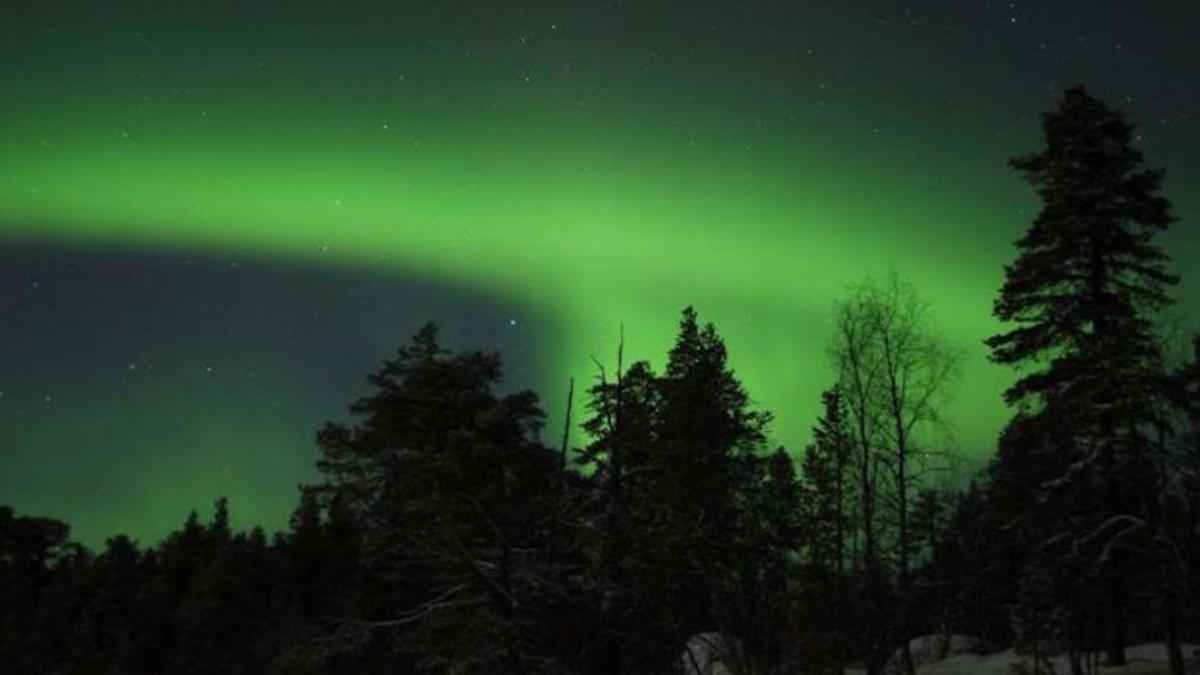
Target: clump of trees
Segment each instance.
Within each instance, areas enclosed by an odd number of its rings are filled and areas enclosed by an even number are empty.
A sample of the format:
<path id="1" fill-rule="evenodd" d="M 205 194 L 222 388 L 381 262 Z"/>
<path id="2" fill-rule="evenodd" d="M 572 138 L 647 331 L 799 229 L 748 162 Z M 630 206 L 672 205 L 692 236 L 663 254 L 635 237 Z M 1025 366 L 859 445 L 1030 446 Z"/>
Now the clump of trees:
<path id="1" fill-rule="evenodd" d="M 956 490 L 945 480 L 954 448 L 943 412 L 957 385 L 961 353 L 943 338 L 915 288 L 895 275 L 854 285 L 836 305 L 828 352 L 833 373 L 809 445 L 796 454 L 768 445 L 771 415 L 752 404 L 717 329 L 686 307 L 661 370 L 616 348 L 615 367 L 599 367 L 583 403 L 584 447 L 571 448 L 570 414 L 558 448 L 542 443 L 544 415 L 533 392 L 501 393 L 502 367 L 497 353 L 446 350 L 432 324 L 423 328 L 368 378 L 369 392 L 350 406 L 351 422 L 325 425 L 318 434 L 320 481 L 303 487 L 286 531 L 233 533 L 223 498 L 205 523 L 194 513 L 162 542 L 146 548 L 119 535 L 95 553 L 71 541 L 66 524 L 0 509 L 0 669 L 7 673 L 669 673 L 698 665 L 695 635 L 719 635 L 725 663 L 738 673 L 831 673 L 856 663 L 870 673 L 915 671 L 910 639 L 931 633 L 970 635 L 1017 647 L 1037 673 L 1053 651 L 1065 650 L 1076 675 L 1100 653 L 1115 665 L 1129 641 L 1164 640 L 1175 675 L 1184 673 L 1183 642 L 1199 638 L 1196 596 L 1200 533 L 1200 335 L 1184 363 L 1171 363 L 1154 323 L 1176 281 L 1155 238 L 1172 220 L 1158 171 L 1144 169 L 1126 119 L 1080 89 L 1070 89 L 1044 121 L 1046 148 L 1013 162 L 1043 200 L 1043 209 L 1020 241 L 994 309 L 1007 329 L 987 341 L 996 362 L 1022 368 L 1006 399 L 1014 413 L 986 470 Z"/>

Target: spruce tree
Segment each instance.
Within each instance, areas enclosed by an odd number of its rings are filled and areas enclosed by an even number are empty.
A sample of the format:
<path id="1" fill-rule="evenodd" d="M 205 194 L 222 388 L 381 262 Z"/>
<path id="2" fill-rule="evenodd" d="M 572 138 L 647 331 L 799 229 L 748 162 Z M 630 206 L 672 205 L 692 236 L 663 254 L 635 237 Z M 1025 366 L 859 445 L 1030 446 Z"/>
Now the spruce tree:
<path id="1" fill-rule="evenodd" d="M 801 604 L 804 624 L 813 636 L 806 642 L 803 658 L 812 662 L 824 664 L 824 671 L 842 672 L 846 659 L 846 633 L 849 629 L 845 561 L 847 556 L 846 543 L 850 529 L 849 498 L 855 493 L 851 475 L 851 448 L 844 401 L 838 388 L 834 387 L 822 393 L 823 413 L 813 428 L 814 441 L 806 448 L 801 465 L 802 507 L 801 539 L 805 560 L 801 572 L 803 598 Z"/>
<path id="2" fill-rule="evenodd" d="M 611 380 L 601 371 L 601 382 L 591 390 L 591 417 L 583 426 L 594 438 L 581 458 L 597 468 L 591 480 L 597 497 L 595 520 L 601 524 L 597 575 L 602 591 L 602 628 L 597 644 L 604 645 L 602 672 L 651 672 L 669 668 L 690 636 L 702 631 L 725 630 L 760 641 L 746 647 L 765 655 L 768 642 L 750 630 L 772 623 L 762 586 L 771 564 L 765 540 L 787 528 L 781 519 L 765 518 L 757 511 L 770 491 L 785 495 L 794 477 L 778 458 L 769 462 L 759 456 L 769 416 L 751 409 L 748 395 L 729 366 L 725 344 L 712 324 L 701 325 L 693 308 L 683 310 L 676 339 L 661 375 L 640 360 Z"/>
<path id="3" fill-rule="evenodd" d="M 1146 369 L 1159 352 L 1151 327 L 1152 313 L 1168 304 L 1167 289 L 1178 281 L 1165 268 L 1167 257 L 1153 239 L 1172 222 L 1169 202 L 1159 194 L 1163 171 L 1142 168 L 1143 154 L 1133 146 L 1133 126 L 1119 113 L 1079 88 L 1066 90 L 1057 110 L 1044 116 L 1045 150 L 1010 162 L 1036 189 L 1043 206 L 1028 232 L 1017 243 L 1018 259 L 1006 267 L 1006 279 L 994 308 L 997 318 L 1019 325 L 988 340 L 995 362 L 1027 366 L 1049 356 L 1048 364 L 1022 376 L 1006 395 L 1009 403 L 1041 402 L 1065 398 L 1111 420 L 1115 428 L 1120 415 L 1140 415 L 1137 405 L 1147 393 L 1156 374 Z"/>
<path id="4" fill-rule="evenodd" d="M 1143 168 L 1143 155 L 1133 144 L 1133 127 L 1121 112 L 1112 109 L 1079 87 L 1066 90 L 1056 110 L 1043 116 L 1044 150 L 1010 162 L 1038 192 L 1043 206 L 1027 233 L 1017 242 L 1018 258 L 1006 268 L 1006 278 L 993 310 L 998 319 L 1016 326 L 987 340 L 994 361 L 1023 368 L 1023 374 L 1006 393 L 1006 400 L 1026 414 L 1049 417 L 1046 423 L 1068 432 L 1064 443 L 1059 443 L 1056 471 L 1061 477 L 1054 492 L 1077 492 L 1071 528 L 1139 508 L 1154 484 L 1143 427 L 1151 422 L 1155 402 L 1162 396 L 1159 345 L 1152 328 L 1153 314 L 1169 303 L 1168 290 L 1177 280 L 1166 269 L 1167 256 L 1154 240 L 1172 221 L 1169 202 L 1160 194 L 1162 171 Z M 1110 592 L 1108 662 L 1123 663 L 1122 570 L 1113 567 L 1108 576 Z"/>
<path id="5" fill-rule="evenodd" d="M 718 590 L 715 582 L 728 569 L 737 514 L 739 491 L 748 488 L 740 478 L 750 475 L 745 466 L 763 444 L 769 415 L 751 409 L 748 395 L 728 364 L 726 345 L 711 322 L 702 326 L 693 307 L 683 309 L 675 344 L 670 351 L 664 373 L 659 380 L 660 402 L 656 460 L 659 465 L 657 489 L 659 503 L 665 518 L 690 541 L 691 554 L 699 564 L 700 573 L 690 580 L 686 601 L 678 610 L 700 629 L 720 621 L 711 603 Z"/>
<path id="6" fill-rule="evenodd" d="M 848 501 L 853 487 L 850 483 L 851 441 L 843 396 L 837 386 L 822 392 L 823 414 L 813 429 L 814 441 L 812 451 L 818 456 L 812 460 L 805 459 L 806 474 L 814 487 L 819 487 L 818 494 L 827 506 L 818 521 L 824 527 L 832 529 L 831 560 L 839 578 L 843 575 L 849 525 L 848 518 L 849 514 Z M 810 462 L 820 467 L 823 471 L 817 472 L 807 470 Z"/>

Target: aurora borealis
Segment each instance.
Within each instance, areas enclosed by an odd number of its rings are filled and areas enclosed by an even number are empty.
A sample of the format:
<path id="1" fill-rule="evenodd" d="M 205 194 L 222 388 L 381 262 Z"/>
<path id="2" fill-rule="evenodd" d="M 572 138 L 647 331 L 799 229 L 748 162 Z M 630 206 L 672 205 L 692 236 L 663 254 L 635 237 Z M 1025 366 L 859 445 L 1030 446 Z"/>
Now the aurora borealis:
<path id="1" fill-rule="evenodd" d="M 680 307 L 691 303 L 727 337 L 734 365 L 758 403 L 776 414 L 775 441 L 799 450 L 830 378 L 825 355 L 830 307 L 848 283 L 893 268 L 916 284 L 948 337 L 965 352 L 963 374 L 951 418 L 960 452 L 975 461 L 988 455 L 1007 413 L 998 396 L 1011 374 L 987 362 L 982 340 L 997 328 L 989 313 L 1014 241 L 1028 225 L 1037 201 L 1005 161 L 1039 145 L 1039 117 L 1066 84 L 1083 83 L 1137 120 L 1148 163 L 1168 169 L 1165 191 L 1180 219 L 1164 241 L 1183 277 L 1174 314 L 1191 329 L 1200 309 L 1200 275 L 1189 269 L 1200 253 L 1200 48 L 1194 40 L 1200 6 L 1185 2 L 769 2 L 54 2 L 17 0 L 0 9 L 0 298 L 5 327 L 0 345 L 0 504 L 66 519 L 87 542 L 121 529 L 151 540 L 224 493 L 238 523 L 280 527 L 315 456 L 311 432 L 364 391 L 363 376 L 426 318 L 442 322 L 454 347 L 500 348 L 515 385 L 537 389 L 557 430 L 569 377 L 586 383 L 594 373 L 592 357 L 611 362 L 623 322 L 629 355 L 659 361 L 670 343 Z"/>

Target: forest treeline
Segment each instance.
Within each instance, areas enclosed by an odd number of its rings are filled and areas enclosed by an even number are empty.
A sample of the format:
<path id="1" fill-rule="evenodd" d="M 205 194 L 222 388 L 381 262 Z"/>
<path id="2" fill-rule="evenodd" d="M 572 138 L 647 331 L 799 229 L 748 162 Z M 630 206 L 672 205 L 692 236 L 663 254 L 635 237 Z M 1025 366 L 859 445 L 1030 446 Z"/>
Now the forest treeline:
<path id="1" fill-rule="evenodd" d="M 771 414 L 752 405 L 716 328 L 687 307 L 661 371 L 614 346 L 615 357 L 570 404 L 560 444 L 531 392 L 500 393 L 501 363 L 496 353 L 445 350 L 433 325 L 426 326 L 369 377 L 370 391 L 351 405 L 352 423 L 328 424 L 317 433 L 320 481 L 302 488 L 288 527 L 280 533 L 232 532 L 224 499 L 204 521 L 194 513 L 162 542 L 146 547 L 119 535 L 94 552 L 70 540 L 66 524 L 0 509 L 0 671 L 7 673 L 495 673 L 662 674 L 688 669 L 688 640 L 719 634 L 727 665 L 734 673 L 831 673 L 853 664 L 871 673 L 914 671 L 909 639 L 926 634 L 960 634 L 1019 649 L 1027 672 L 1048 672 L 1047 654 L 1065 650 L 1073 675 L 1082 675 L 1096 654 L 1117 665 L 1131 643 L 1164 641 L 1176 675 L 1186 668 L 1182 644 L 1200 642 L 1200 338 L 1191 353 L 1174 359 L 1158 322 L 1176 279 L 1157 237 L 1173 220 L 1158 170 L 1146 169 L 1124 115 L 1075 87 L 1043 119 L 1045 147 L 1011 162 L 1041 197 L 1042 209 L 1019 242 L 993 308 L 1006 331 L 987 340 L 994 362 L 1015 367 L 1019 377 L 1005 396 L 1012 415 L 986 468 L 957 490 L 945 478 L 954 446 L 941 412 L 958 387 L 961 356 L 943 338 L 915 288 L 893 275 L 855 285 L 836 303 L 828 352 L 833 371 L 809 445 L 797 453 L 767 445 Z M 583 448 L 568 445 L 576 425 L 586 433 Z"/>

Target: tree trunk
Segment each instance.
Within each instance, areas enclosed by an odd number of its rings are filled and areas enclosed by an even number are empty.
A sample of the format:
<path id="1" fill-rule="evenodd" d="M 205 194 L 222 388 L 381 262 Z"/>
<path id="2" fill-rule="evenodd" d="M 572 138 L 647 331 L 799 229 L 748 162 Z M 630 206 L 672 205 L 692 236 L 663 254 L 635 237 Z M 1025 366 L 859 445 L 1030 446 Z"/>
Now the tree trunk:
<path id="1" fill-rule="evenodd" d="M 836 663 L 831 671 L 837 675 L 843 675 L 845 671 L 846 655 L 842 642 L 846 633 L 845 621 L 847 600 L 845 579 L 846 537 L 846 516 L 844 512 L 845 492 L 845 465 L 848 453 L 844 435 L 839 434 L 839 444 L 836 450 L 836 469 L 835 473 L 837 482 L 836 493 L 836 579 L 834 585 L 833 625 L 839 637 L 835 652 Z"/>
<path id="2" fill-rule="evenodd" d="M 879 602 L 878 581 L 878 556 L 874 525 L 874 490 L 871 478 L 870 440 L 865 430 L 865 424 L 860 421 L 860 434 L 862 446 L 862 465 L 859 469 L 861 485 L 861 513 L 863 536 L 863 569 L 865 576 L 864 591 L 864 604 L 869 614 L 864 619 L 863 631 L 866 648 L 865 661 L 867 675 L 881 675 L 884 663 L 880 656 L 880 644 L 879 617 L 882 610 Z"/>
<path id="3" fill-rule="evenodd" d="M 1075 648 L 1068 649 L 1068 659 L 1071 675 L 1084 675 L 1084 671 L 1081 656 L 1081 652 Z"/>
<path id="4" fill-rule="evenodd" d="M 1104 663 L 1108 666 L 1125 665 L 1124 589 L 1121 579 L 1124 566 L 1122 556 L 1118 551 L 1114 551 L 1107 574 L 1101 582 L 1104 586 L 1102 592 L 1105 597 L 1104 622 Z M 1115 434 L 1110 414 L 1106 411 L 1102 416 L 1101 423 L 1103 437 L 1100 455 L 1100 467 L 1104 488 L 1102 508 L 1110 515 L 1126 512 L 1126 504 L 1117 482 L 1117 466 L 1113 439 Z"/>
<path id="5" fill-rule="evenodd" d="M 1175 608 L 1175 601 L 1173 597 L 1165 597 L 1162 604 L 1163 621 L 1165 626 L 1165 645 L 1167 650 L 1170 675 L 1185 675 L 1185 664 L 1179 631 L 1178 618 Z"/>
<path id="6" fill-rule="evenodd" d="M 914 675 L 915 671 L 910 644 L 910 593 L 909 548 L 908 495 L 907 452 L 906 441 L 901 430 L 897 463 L 898 475 L 897 483 L 899 519 L 898 545 L 899 551 L 899 583 L 901 656 L 901 670 L 906 675 Z"/>
<path id="7" fill-rule="evenodd" d="M 1164 579 L 1161 590 L 1160 611 L 1165 633 L 1165 646 L 1168 653 L 1169 675 L 1185 675 L 1185 664 L 1180 637 L 1177 594 L 1182 590 L 1171 581 L 1175 574 L 1185 575 L 1185 570 L 1178 568 L 1170 562 L 1172 558 L 1168 555 L 1167 562 L 1162 565 L 1162 572 Z M 1170 532 L 1170 507 L 1165 486 L 1165 478 L 1167 471 L 1165 460 L 1159 468 L 1159 477 L 1158 492 L 1160 496 L 1159 510 L 1160 520 L 1159 528 L 1162 533 Z M 1158 425 L 1158 449 L 1161 454 L 1167 446 L 1167 426 L 1165 422 Z M 1200 348 L 1200 340 L 1196 344 Z"/>
<path id="8" fill-rule="evenodd" d="M 1120 577 L 1118 564 L 1118 572 L 1108 582 L 1107 596 L 1108 594 L 1105 642 L 1105 666 L 1118 666 L 1126 664 L 1125 648 L 1126 636 L 1124 612 L 1124 588 Z"/>
<path id="9" fill-rule="evenodd" d="M 915 666 L 913 660 L 910 641 L 908 638 L 904 638 L 901 647 L 901 660 L 900 665 L 902 673 L 909 675 L 914 675 L 915 671 Z"/>
<path id="10" fill-rule="evenodd" d="M 881 657 L 879 624 L 882 608 L 879 601 L 878 574 L 875 550 L 874 531 L 870 524 L 870 515 L 864 515 L 864 554 L 865 560 L 864 571 L 866 575 L 864 604 L 868 614 L 864 619 L 863 629 L 866 646 L 865 662 L 867 675 L 882 675 L 884 662 Z M 869 509 L 864 512 L 869 514 Z"/>

